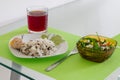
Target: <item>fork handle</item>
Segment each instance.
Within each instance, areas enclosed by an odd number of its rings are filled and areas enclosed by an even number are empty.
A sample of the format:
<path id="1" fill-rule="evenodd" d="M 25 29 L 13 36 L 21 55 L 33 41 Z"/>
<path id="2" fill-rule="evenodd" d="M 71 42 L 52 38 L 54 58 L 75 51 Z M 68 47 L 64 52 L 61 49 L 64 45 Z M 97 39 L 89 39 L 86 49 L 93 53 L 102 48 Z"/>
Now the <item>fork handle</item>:
<path id="1" fill-rule="evenodd" d="M 53 70 L 55 68 L 65 60 L 69 57 L 67 56 L 64 57 L 52 64 L 44 70 L 47 71 L 47 72 Z"/>

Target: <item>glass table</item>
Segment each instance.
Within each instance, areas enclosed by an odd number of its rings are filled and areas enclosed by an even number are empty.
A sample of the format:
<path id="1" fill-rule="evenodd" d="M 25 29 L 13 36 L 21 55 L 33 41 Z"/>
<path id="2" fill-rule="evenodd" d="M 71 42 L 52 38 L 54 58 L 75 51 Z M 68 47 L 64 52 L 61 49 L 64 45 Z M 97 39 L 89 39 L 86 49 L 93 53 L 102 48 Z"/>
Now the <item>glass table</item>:
<path id="1" fill-rule="evenodd" d="M 30 69 L 28 69 L 28 68 L 15 63 L 15 62 L 12 61 L 4 58 L 0 57 L 0 76 L 1 74 L 0 80 L 56 80 L 52 78 L 41 73 L 39 73 Z"/>

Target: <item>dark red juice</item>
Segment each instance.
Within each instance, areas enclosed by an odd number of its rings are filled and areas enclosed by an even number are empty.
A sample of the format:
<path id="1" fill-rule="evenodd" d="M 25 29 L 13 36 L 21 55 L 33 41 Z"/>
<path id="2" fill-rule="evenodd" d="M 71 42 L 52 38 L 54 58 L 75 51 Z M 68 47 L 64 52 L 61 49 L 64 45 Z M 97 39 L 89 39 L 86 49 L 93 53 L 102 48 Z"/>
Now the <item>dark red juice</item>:
<path id="1" fill-rule="evenodd" d="M 48 15 L 46 12 L 42 11 L 33 11 L 29 12 L 29 14 L 27 15 L 28 19 L 28 27 L 30 31 L 33 31 L 38 32 L 46 30 L 47 27 Z"/>

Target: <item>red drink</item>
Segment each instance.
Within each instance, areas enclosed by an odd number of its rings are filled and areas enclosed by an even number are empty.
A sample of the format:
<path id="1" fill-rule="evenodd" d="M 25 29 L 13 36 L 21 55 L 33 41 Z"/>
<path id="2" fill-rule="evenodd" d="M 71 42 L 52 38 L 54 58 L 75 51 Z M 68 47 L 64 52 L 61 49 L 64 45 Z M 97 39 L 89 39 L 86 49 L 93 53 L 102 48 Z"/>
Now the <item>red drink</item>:
<path id="1" fill-rule="evenodd" d="M 27 16 L 28 20 L 28 25 L 29 31 L 36 32 L 38 32 L 45 31 L 47 27 L 48 17 L 48 16 L 47 12 L 43 11 L 30 11 Z"/>

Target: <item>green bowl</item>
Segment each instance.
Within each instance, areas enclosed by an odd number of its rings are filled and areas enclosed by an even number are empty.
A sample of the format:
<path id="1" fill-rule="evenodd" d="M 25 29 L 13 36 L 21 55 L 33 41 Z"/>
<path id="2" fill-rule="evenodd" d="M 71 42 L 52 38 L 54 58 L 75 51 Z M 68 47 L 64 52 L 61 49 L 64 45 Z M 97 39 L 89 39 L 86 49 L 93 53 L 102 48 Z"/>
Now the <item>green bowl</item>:
<path id="1" fill-rule="evenodd" d="M 112 39 L 113 38 L 110 38 L 102 36 L 98 35 L 100 36 L 96 35 L 89 35 L 82 37 L 76 44 L 78 51 L 82 57 L 88 60 L 96 62 L 102 62 L 108 59 L 113 53 L 116 47 L 117 43 L 117 41 Z"/>

